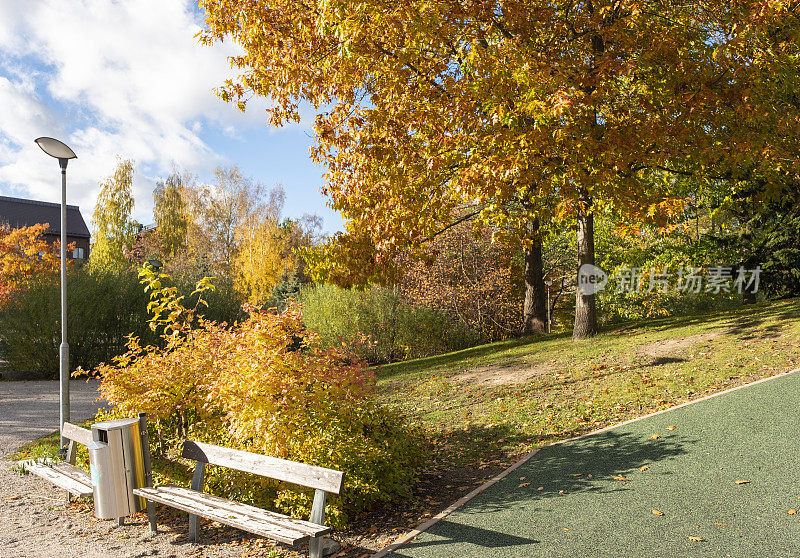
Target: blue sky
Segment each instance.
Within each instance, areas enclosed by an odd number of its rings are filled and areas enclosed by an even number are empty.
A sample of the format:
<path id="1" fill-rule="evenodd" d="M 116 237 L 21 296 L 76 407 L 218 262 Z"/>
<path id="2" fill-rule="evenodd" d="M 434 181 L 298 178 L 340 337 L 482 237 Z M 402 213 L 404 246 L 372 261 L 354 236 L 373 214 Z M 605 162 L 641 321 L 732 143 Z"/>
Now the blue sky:
<path id="1" fill-rule="evenodd" d="M 237 46 L 228 42 L 210 47 L 201 46 L 195 38 L 203 19 L 193 2 L 185 0 L 138 0 L 134 2 L 103 0 L 0 0 L 0 194 L 60 202 L 60 177 L 57 162 L 43 154 L 32 140 L 40 136 L 54 136 L 71 146 L 79 157 L 68 168 L 68 203 L 80 205 L 85 218 L 90 219 L 101 181 L 113 172 L 118 156 L 134 160 L 134 217 L 144 223 L 152 222 L 152 190 L 157 180 L 165 177 L 175 168 L 192 173 L 201 181 L 210 182 L 214 167 L 238 165 L 245 175 L 269 187 L 282 184 L 286 192 L 285 216 L 296 217 L 314 212 L 323 218 L 323 231 L 331 233 L 343 227 L 339 215 L 326 206 L 327 199 L 319 193 L 323 170 L 312 163 L 308 154 L 314 112 L 309 106 L 301 123 L 277 130 L 267 126 L 264 111 L 267 100 L 256 99 L 245 114 L 217 99 L 212 90 L 233 74 L 226 57 L 238 53 Z"/>

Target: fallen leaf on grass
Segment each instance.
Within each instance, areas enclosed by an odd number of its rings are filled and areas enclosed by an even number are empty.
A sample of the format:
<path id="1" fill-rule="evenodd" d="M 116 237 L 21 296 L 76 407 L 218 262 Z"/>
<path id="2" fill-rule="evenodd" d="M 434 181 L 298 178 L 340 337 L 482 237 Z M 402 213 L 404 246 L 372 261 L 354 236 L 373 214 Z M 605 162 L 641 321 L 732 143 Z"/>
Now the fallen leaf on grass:
<path id="1" fill-rule="evenodd" d="M 748 484 L 751 482 L 748 480 L 738 480 L 737 479 L 736 484 L 740 485 L 744 484 Z"/>
<path id="2" fill-rule="evenodd" d="M 687 537 L 692 541 L 695 542 L 704 542 L 702 541 L 706 540 L 700 537 L 692 536 Z"/>
<path id="3" fill-rule="evenodd" d="M 531 484 L 528 482 L 523 483 L 519 484 L 518 488 L 521 488 L 529 486 Z"/>
<path id="4" fill-rule="evenodd" d="M 672 431 L 676 429 L 676 426 L 674 425 L 669 425 L 668 428 L 668 430 Z"/>
<path id="5" fill-rule="evenodd" d="M 649 467 L 648 465 L 644 465 L 640 467 L 639 468 L 640 471 L 644 471 L 650 468 Z"/>
<path id="6" fill-rule="evenodd" d="M 663 512 L 662 512 L 658 510 L 654 509 L 653 508 L 652 513 L 657 516 L 662 516 L 664 515 Z"/>
<path id="7" fill-rule="evenodd" d="M 719 526 L 726 526 L 729 524 L 725 523 L 721 523 L 715 522 L 714 525 Z"/>
<path id="8" fill-rule="evenodd" d="M 613 477 L 614 480 L 619 481 L 629 482 L 629 479 L 623 476 L 624 475 L 619 475 Z"/>
<path id="9" fill-rule="evenodd" d="M 654 435 L 651 435 L 651 439 L 654 439 L 655 440 L 660 438 L 660 435 L 656 434 L 652 434 Z"/>
<path id="10" fill-rule="evenodd" d="M 787 514 L 791 515 L 795 515 L 797 514 L 797 510 L 795 509 L 791 509 L 787 511 Z"/>
<path id="11" fill-rule="evenodd" d="M 567 528 L 563 528 L 564 531 L 569 531 L 572 529 Z"/>

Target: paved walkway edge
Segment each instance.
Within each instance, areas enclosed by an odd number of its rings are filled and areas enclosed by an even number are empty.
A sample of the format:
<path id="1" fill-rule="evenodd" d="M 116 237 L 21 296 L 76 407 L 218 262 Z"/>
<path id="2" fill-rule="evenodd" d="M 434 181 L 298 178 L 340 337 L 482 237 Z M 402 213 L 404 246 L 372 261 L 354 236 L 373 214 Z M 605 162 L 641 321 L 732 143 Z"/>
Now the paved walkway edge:
<path id="1" fill-rule="evenodd" d="M 401 537 L 393 543 L 374 554 L 371 558 L 384 558 L 440 521 L 481 493 L 513 472 L 532 458 L 541 450 L 546 447 L 558 445 L 588 437 L 648 418 L 665 413 L 748 387 L 799 372 L 800 368 L 792 370 L 764 378 L 690 401 L 638 417 L 578 436 L 544 445 L 534 449 L 508 468 L 499 474 L 461 498 L 438 514 Z"/>

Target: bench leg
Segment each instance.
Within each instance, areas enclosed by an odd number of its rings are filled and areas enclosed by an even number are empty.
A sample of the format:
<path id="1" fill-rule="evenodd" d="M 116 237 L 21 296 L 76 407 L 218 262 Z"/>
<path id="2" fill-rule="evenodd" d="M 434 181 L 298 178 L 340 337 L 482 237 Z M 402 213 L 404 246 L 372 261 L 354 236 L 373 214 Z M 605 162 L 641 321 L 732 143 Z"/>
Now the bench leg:
<path id="1" fill-rule="evenodd" d="M 71 465 L 75 465 L 76 458 L 77 454 L 77 448 L 76 444 L 74 440 L 70 440 L 70 441 L 66 449 L 66 454 L 65 461 Z M 65 498 L 65 503 L 68 507 L 72 500 L 70 491 L 66 491 Z"/>
<path id="2" fill-rule="evenodd" d="M 321 536 L 310 539 L 309 544 L 309 558 L 322 558 L 323 543 L 324 537 Z"/>
<path id="3" fill-rule="evenodd" d="M 143 463 L 145 476 L 145 484 L 148 488 L 153 486 L 150 450 L 148 431 L 147 426 L 146 413 L 138 413 L 140 439 L 142 450 Z M 149 499 L 145 499 L 147 510 L 149 526 L 152 533 L 157 533 L 157 529 L 155 507 L 155 503 Z"/>
<path id="4" fill-rule="evenodd" d="M 157 526 L 155 508 L 155 503 L 147 499 L 147 509 L 149 526 L 152 533 L 157 533 Z"/>
<path id="5" fill-rule="evenodd" d="M 311 514 L 310 521 L 319 525 L 325 525 L 325 518 L 324 514 L 326 498 L 326 492 L 317 488 L 315 491 Z M 309 540 L 309 558 L 322 558 L 323 546 L 324 537 L 318 536 Z"/>
<path id="6" fill-rule="evenodd" d="M 205 474 L 205 463 L 198 461 L 195 469 L 191 486 L 191 489 L 199 492 L 203 491 L 204 478 Z M 191 514 L 189 514 L 189 540 L 194 543 L 197 542 L 198 536 L 198 532 L 199 516 Z"/>
<path id="7" fill-rule="evenodd" d="M 198 538 L 198 527 L 199 517 L 196 515 L 189 514 L 189 539 L 191 543 L 196 543 Z"/>

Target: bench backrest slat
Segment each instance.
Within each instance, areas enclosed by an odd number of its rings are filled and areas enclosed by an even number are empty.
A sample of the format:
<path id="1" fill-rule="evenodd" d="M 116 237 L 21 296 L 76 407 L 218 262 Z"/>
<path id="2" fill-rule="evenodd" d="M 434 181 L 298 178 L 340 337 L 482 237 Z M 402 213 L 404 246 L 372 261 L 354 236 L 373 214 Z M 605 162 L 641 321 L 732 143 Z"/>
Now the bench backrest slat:
<path id="1" fill-rule="evenodd" d="M 183 457 L 197 461 L 226 467 L 312 488 L 338 494 L 341 489 L 343 481 L 343 473 L 339 471 L 281 459 L 273 457 L 186 440 L 183 447 Z"/>
<path id="2" fill-rule="evenodd" d="M 62 436 L 71 440 L 73 440 L 83 445 L 88 446 L 92 441 L 92 434 L 90 430 L 82 428 L 70 423 L 64 422 L 62 430 Z"/>

